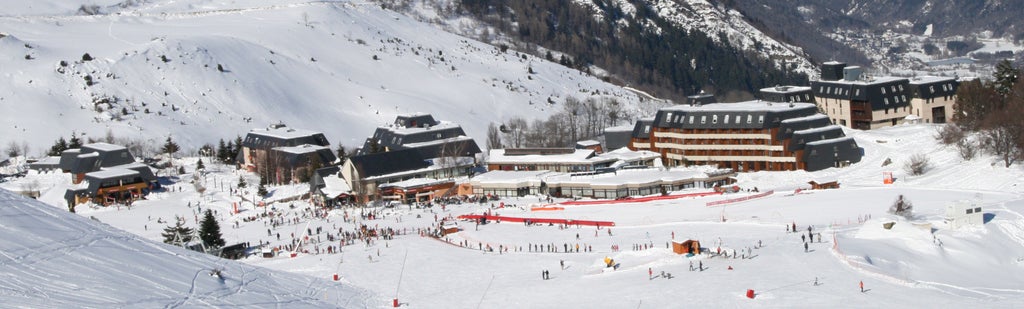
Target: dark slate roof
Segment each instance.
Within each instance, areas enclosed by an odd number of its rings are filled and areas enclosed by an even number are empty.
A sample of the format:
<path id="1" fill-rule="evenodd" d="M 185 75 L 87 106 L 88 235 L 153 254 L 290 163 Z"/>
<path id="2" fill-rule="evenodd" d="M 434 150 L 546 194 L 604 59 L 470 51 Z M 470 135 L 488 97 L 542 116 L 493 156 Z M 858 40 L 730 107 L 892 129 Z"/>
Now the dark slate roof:
<path id="1" fill-rule="evenodd" d="M 937 77 L 927 76 L 925 77 L 917 77 L 913 78 L 909 81 L 909 85 L 912 96 L 916 98 L 929 99 L 939 97 L 954 96 L 956 94 L 959 83 L 955 78 L 949 77 Z"/>
<path id="2" fill-rule="evenodd" d="M 743 129 L 758 129 L 779 127 L 781 122 L 786 119 L 810 116 L 818 113 L 817 107 L 813 104 L 807 103 L 776 103 L 760 101 L 746 101 L 748 102 L 710 104 L 699 106 L 693 106 L 679 105 L 660 109 L 656 115 L 652 126 L 660 128 L 675 128 L 728 129 L 732 128 Z"/>
<path id="3" fill-rule="evenodd" d="M 759 90 L 759 98 L 764 101 L 785 103 L 794 102 L 814 103 L 814 96 L 810 87 L 782 86 L 777 86 Z"/>
<path id="4" fill-rule="evenodd" d="M 430 162 L 416 149 L 406 149 L 400 150 L 354 156 L 349 159 L 359 172 L 361 178 L 366 178 L 390 174 L 400 172 L 421 169 L 430 166 Z"/>
<path id="5" fill-rule="evenodd" d="M 337 158 L 335 153 L 330 148 L 320 147 L 306 151 L 284 151 L 287 149 L 301 148 L 300 147 L 278 148 L 273 149 L 283 157 L 284 165 L 293 168 L 302 166 L 315 159 L 322 165 L 332 164 Z"/>
<path id="6" fill-rule="evenodd" d="M 716 99 L 712 94 L 702 93 L 696 95 L 692 95 L 687 97 L 687 105 L 699 105 L 717 103 Z"/>
<path id="7" fill-rule="evenodd" d="M 637 121 L 632 132 L 632 138 L 649 139 L 650 137 L 650 130 L 653 124 L 654 119 L 642 119 Z"/>
<path id="8" fill-rule="evenodd" d="M 844 80 L 832 81 L 814 81 L 810 84 L 816 98 L 828 98 L 855 101 L 869 102 L 873 110 L 879 110 L 909 106 L 911 97 L 908 80 L 906 78 L 887 77 L 864 81 L 848 81 Z"/>
<path id="9" fill-rule="evenodd" d="M 125 147 L 121 146 L 104 143 L 94 143 L 85 145 L 78 149 L 70 149 L 62 152 L 59 165 L 61 169 L 69 171 L 73 173 L 86 173 L 100 170 L 100 168 L 104 168 L 136 163 L 134 157 Z"/>
<path id="10" fill-rule="evenodd" d="M 289 128 L 282 125 L 276 125 L 265 129 L 256 129 L 249 131 L 243 141 L 241 146 L 246 147 L 260 149 L 268 149 L 276 147 L 289 147 L 307 144 L 321 146 L 328 146 L 330 145 L 323 133 Z"/>
<path id="11" fill-rule="evenodd" d="M 414 114 L 408 114 L 398 115 L 396 118 L 395 125 L 402 127 L 415 127 L 434 126 L 439 123 L 429 114 L 416 113 Z"/>
<path id="12" fill-rule="evenodd" d="M 467 136 L 462 127 L 454 123 L 437 121 L 429 114 L 410 114 L 408 115 L 399 115 L 392 126 L 378 127 L 375 131 L 373 136 L 365 140 L 364 144 L 356 154 L 362 155 L 369 154 L 371 150 L 371 144 L 375 141 L 380 149 L 390 151 L 401 150 L 409 148 L 429 148 L 420 152 L 428 158 L 439 157 L 438 150 L 443 147 L 441 143 L 433 144 L 431 142 L 447 140 Z M 468 151 L 462 156 L 472 156 L 481 152 L 479 146 L 470 139 L 468 143 L 464 141 L 456 141 L 458 145 Z"/>

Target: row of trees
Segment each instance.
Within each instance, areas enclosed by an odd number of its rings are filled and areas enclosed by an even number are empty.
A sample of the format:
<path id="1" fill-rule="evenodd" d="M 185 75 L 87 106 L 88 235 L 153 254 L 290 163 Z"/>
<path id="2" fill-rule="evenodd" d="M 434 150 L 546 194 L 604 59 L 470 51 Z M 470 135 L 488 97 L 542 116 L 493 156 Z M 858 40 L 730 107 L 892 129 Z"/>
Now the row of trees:
<path id="1" fill-rule="evenodd" d="M 581 101 L 573 97 L 568 97 L 562 106 L 562 110 L 545 120 L 537 119 L 531 122 L 520 116 L 514 116 L 501 125 L 491 123 L 488 128 L 487 137 L 487 149 L 538 147 L 565 147 L 573 145 L 576 141 L 595 137 L 601 135 L 606 127 L 617 125 L 625 119 L 621 104 L 614 99 L 607 99 L 591 98 Z"/>
<path id="2" fill-rule="evenodd" d="M 976 151 L 975 147 L 979 147 L 1001 158 L 1007 168 L 1024 157 L 1024 116 L 1024 83 L 1020 82 L 1022 69 L 1015 67 L 1008 59 L 998 63 L 992 81 L 968 81 L 959 86 L 953 119 L 957 123 L 945 126 L 936 138 L 948 145 L 956 145 L 964 159 L 972 159 Z M 979 137 L 973 141 L 968 138 L 972 133 Z"/>

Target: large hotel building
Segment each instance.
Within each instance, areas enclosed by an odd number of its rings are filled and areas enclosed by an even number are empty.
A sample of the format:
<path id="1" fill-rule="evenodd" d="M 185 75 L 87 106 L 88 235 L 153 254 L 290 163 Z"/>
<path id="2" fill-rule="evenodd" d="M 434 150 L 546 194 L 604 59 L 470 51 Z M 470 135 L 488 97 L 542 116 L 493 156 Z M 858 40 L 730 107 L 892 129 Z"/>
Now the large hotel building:
<path id="1" fill-rule="evenodd" d="M 847 165 L 861 161 L 862 150 L 851 137 L 846 137 L 841 127 L 833 125 L 829 117 L 818 112 L 818 107 L 811 103 L 752 101 L 733 103 L 714 103 L 706 104 L 690 100 L 690 104 L 673 106 L 659 110 L 654 119 L 637 122 L 629 148 L 634 150 L 643 149 L 660 153 L 666 166 L 677 166 L 699 164 L 717 165 L 722 168 L 731 168 L 736 171 L 756 171 L 765 170 L 776 171 L 801 169 L 810 171 Z"/>

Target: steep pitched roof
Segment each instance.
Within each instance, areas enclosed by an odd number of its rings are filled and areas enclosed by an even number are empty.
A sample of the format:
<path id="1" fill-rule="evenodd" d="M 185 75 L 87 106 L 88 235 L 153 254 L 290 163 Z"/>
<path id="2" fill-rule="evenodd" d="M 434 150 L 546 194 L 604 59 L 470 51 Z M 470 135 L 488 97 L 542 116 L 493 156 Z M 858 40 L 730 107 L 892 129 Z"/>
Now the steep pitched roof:
<path id="1" fill-rule="evenodd" d="M 365 178 L 424 168 L 431 164 L 422 155 L 418 149 L 407 149 L 354 156 L 349 159 L 359 172 L 361 177 Z"/>

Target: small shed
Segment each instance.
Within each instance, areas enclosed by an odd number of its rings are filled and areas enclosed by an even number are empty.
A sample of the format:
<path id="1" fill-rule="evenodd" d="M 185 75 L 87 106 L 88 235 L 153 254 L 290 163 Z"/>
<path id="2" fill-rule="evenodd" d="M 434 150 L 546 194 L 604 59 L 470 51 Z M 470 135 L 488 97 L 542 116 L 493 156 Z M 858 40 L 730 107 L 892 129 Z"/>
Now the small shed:
<path id="1" fill-rule="evenodd" d="M 691 253 L 695 255 L 700 254 L 701 250 L 699 241 L 695 240 L 686 240 L 681 242 L 675 241 L 672 242 L 673 252 L 680 254 L 689 254 Z"/>
<path id="2" fill-rule="evenodd" d="M 443 233 L 445 235 L 447 235 L 459 232 L 460 230 L 456 222 L 452 221 L 451 222 L 447 221 L 442 225 Z"/>
<path id="3" fill-rule="evenodd" d="M 984 215 L 982 211 L 982 207 L 972 202 L 964 201 L 958 201 L 946 206 L 945 222 L 954 229 L 966 226 L 981 225 L 984 223 Z"/>
<path id="4" fill-rule="evenodd" d="M 836 189 L 841 188 L 839 184 L 838 179 L 832 178 L 817 178 L 819 179 L 814 179 L 808 182 L 811 186 L 811 190 L 830 189 Z"/>

